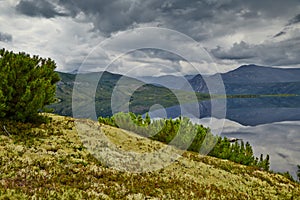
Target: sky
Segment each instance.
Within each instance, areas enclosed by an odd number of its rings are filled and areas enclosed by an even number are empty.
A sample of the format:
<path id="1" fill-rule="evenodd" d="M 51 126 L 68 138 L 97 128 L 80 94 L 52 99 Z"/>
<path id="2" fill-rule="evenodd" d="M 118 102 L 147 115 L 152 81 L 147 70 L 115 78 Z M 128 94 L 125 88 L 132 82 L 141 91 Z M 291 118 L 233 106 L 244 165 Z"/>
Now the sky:
<path id="1" fill-rule="evenodd" d="M 101 71 L 105 70 L 135 76 L 153 76 L 173 74 L 180 75 L 201 73 L 205 74 L 224 73 L 245 64 L 250 64 L 286 68 L 300 68 L 300 0 L 266 0 L 262 1 L 256 0 L 247 1 L 229 0 L 187 0 L 168 0 L 164 1 L 158 0 L 53 0 L 0 0 L 0 47 L 17 52 L 21 51 L 44 57 L 49 57 L 56 61 L 58 71 L 69 72 L 76 70 L 83 71 Z"/>

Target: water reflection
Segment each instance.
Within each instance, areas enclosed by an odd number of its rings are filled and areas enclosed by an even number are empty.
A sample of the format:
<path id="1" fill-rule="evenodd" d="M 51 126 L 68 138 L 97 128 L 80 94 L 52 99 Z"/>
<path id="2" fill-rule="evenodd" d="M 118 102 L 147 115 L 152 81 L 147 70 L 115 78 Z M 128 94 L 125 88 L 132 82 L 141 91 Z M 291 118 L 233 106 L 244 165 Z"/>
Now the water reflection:
<path id="1" fill-rule="evenodd" d="M 189 117 L 199 118 L 212 117 L 219 118 L 217 113 L 222 112 L 222 109 L 226 109 L 226 118 L 239 123 L 243 125 L 248 125 L 252 126 L 269 123 L 284 121 L 295 121 L 300 120 L 300 96 L 293 97 L 273 97 L 251 98 L 227 98 L 227 108 L 215 108 L 215 113 L 211 115 L 211 101 L 209 101 L 204 101 L 199 103 L 199 112 L 193 111 L 193 109 L 189 109 Z M 168 118 L 175 118 L 182 115 L 186 115 L 181 109 L 195 108 L 194 104 L 187 104 L 183 106 L 175 106 L 167 108 L 164 111 Z M 150 114 L 153 117 L 160 117 L 161 110 L 151 111 Z M 211 100 L 213 101 L 222 101 L 217 99 Z"/>
<path id="2" fill-rule="evenodd" d="M 300 99 L 299 95 L 294 97 L 274 97 L 227 99 L 226 121 L 221 136 L 241 138 L 245 141 L 249 141 L 253 147 L 255 153 L 258 157 L 262 152 L 264 155 L 269 154 L 271 158 L 271 169 L 275 171 L 284 172 L 289 171 L 296 179 L 296 173 L 297 167 L 300 163 Z M 189 117 L 194 121 L 205 125 L 205 120 L 208 117 L 218 117 L 211 114 L 211 101 L 204 101 L 199 104 L 200 115 L 190 110 Z M 182 112 L 180 106 L 173 106 L 164 110 L 164 115 L 168 117 L 175 118 L 181 115 Z M 157 110 L 150 112 L 150 117 L 160 117 L 161 110 Z M 190 106 L 185 104 L 184 108 L 188 108 Z M 225 108 L 219 108 L 220 111 Z M 211 124 L 207 123 L 208 127 Z M 212 101 L 218 101 L 217 99 Z"/>

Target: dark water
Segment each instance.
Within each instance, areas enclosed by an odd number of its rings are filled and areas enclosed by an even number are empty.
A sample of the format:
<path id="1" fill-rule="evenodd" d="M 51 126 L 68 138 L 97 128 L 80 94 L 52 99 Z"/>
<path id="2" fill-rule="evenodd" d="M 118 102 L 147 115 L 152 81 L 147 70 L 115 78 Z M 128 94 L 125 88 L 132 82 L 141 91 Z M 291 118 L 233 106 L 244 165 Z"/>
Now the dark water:
<path id="1" fill-rule="evenodd" d="M 222 112 L 226 113 L 225 114 L 225 118 L 230 120 L 235 121 L 243 125 L 248 125 L 253 126 L 257 125 L 270 123 L 284 121 L 296 121 L 300 120 L 300 96 L 296 96 L 292 97 L 272 97 L 250 98 L 231 98 L 226 99 L 226 108 L 222 107 L 214 108 L 214 113 L 212 113 L 212 105 L 211 101 L 204 101 L 198 104 L 200 105 L 190 104 L 180 105 L 171 107 L 165 109 L 166 115 L 169 118 L 175 118 L 181 115 L 187 115 L 187 114 L 196 118 L 202 118 L 209 117 L 222 118 Z M 151 114 L 156 117 L 160 117 L 161 110 L 153 111 Z M 220 101 L 224 101 L 224 98 L 219 100 L 212 100 L 216 102 Z M 195 110 L 196 107 L 200 110 Z"/>
<path id="2" fill-rule="evenodd" d="M 226 118 L 221 136 L 241 138 L 245 141 L 249 141 L 253 148 L 255 155 L 258 156 L 262 153 L 270 155 L 271 167 L 272 170 L 280 172 L 284 172 L 288 171 L 296 178 L 297 165 L 300 165 L 300 99 L 299 95 L 294 97 L 275 97 L 251 98 L 227 99 L 226 106 L 226 111 L 224 111 L 224 107 L 214 108 L 214 112 L 212 115 L 212 102 L 208 101 L 202 102 L 199 104 L 198 109 L 195 109 L 196 105 L 190 104 L 179 106 L 175 106 L 161 110 L 150 112 L 150 117 L 170 117 L 175 118 L 181 115 L 186 115 L 195 119 L 211 117 L 222 119 L 222 111 L 227 114 L 223 118 Z M 217 102 L 222 100 L 213 100 Z"/>

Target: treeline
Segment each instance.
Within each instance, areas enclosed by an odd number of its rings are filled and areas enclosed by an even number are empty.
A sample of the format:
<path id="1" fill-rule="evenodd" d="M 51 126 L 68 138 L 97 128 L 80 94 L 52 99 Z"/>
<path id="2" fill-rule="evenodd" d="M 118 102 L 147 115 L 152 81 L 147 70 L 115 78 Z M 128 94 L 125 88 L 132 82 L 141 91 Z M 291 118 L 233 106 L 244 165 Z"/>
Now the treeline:
<path id="1" fill-rule="evenodd" d="M 165 119 L 151 120 L 147 113 L 144 119 L 141 115 L 136 115 L 133 113 L 118 113 L 111 117 L 99 117 L 98 119 L 100 123 L 120 128 L 131 131 L 154 140 L 160 141 L 167 144 L 173 145 L 179 148 L 202 153 L 208 153 L 208 155 L 219 158 L 228 160 L 245 165 L 257 167 L 261 169 L 268 170 L 270 165 L 268 154 L 265 159 L 262 153 L 259 159 L 253 155 L 253 150 L 249 142 L 244 143 L 243 141 L 239 142 L 231 143 L 228 139 L 213 135 L 210 130 L 202 125 L 194 124 L 186 117 L 180 117 L 176 119 Z"/>

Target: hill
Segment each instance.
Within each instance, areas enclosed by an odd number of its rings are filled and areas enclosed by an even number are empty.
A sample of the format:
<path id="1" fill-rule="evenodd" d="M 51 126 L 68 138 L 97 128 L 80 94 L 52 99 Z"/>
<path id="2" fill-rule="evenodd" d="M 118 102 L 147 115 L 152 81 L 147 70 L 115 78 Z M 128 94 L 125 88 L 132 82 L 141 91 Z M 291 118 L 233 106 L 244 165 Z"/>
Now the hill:
<path id="1" fill-rule="evenodd" d="M 82 119 L 78 120 L 72 118 L 54 115 L 50 115 L 52 119 L 51 123 L 38 125 L 17 123 L 9 121 L 2 122 L 0 133 L 0 152 L 1 156 L 0 169 L 0 199 L 27 199 L 31 198 L 52 199 L 149 199 L 157 198 L 162 199 L 267 199 L 299 199 L 300 193 L 300 185 L 280 175 L 259 170 L 230 162 L 191 152 L 181 152 L 177 150 L 181 155 L 178 159 L 166 167 L 159 170 L 140 173 L 133 173 L 129 171 L 120 171 L 108 167 L 105 159 L 101 161 L 92 156 L 80 139 L 75 124 L 80 124 L 81 130 L 88 132 L 92 135 L 97 136 L 96 132 L 90 132 L 90 129 L 97 130 L 99 135 L 104 134 L 110 143 L 99 143 L 98 149 L 105 149 L 110 146 L 116 150 L 130 151 L 139 153 L 146 152 L 152 152 L 165 146 L 164 144 L 141 137 L 133 133 L 105 125 L 100 125 L 94 121 Z"/>
<path id="2" fill-rule="evenodd" d="M 259 66 L 251 64 L 252 65 L 245 65 L 241 66 L 238 68 L 229 72 L 222 74 L 223 81 L 227 83 L 279 83 L 294 82 L 298 82 L 299 80 L 300 73 L 300 69 L 286 68 L 287 69 L 281 68 L 267 67 L 263 66 Z"/>
<path id="3" fill-rule="evenodd" d="M 171 89 L 164 87 L 145 83 L 136 79 L 108 72 L 99 72 L 80 74 L 75 74 L 58 72 L 61 79 L 57 85 L 56 96 L 59 100 L 57 103 L 53 104 L 49 107 L 54 109 L 56 114 L 67 116 L 72 116 L 72 99 L 85 105 L 77 105 L 77 109 L 83 109 L 78 111 L 78 113 L 87 113 L 85 109 L 88 107 L 84 104 L 90 100 L 94 103 L 97 116 L 111 116 L 112 112 L 111 101 L 113 92 L 117 87 L 121 85 L 120 90 L 118 90 L 117 97 L 124 99 L 130 97 L 128 104 L 122 104 L 119 111 L 125 111 L 123 107 L 129 107 L 129 111 L 140 114 L 143 114 L 149 111 L 150 107 L 156 104 L 160 104 L 164 107 L 179 105 L 178 98 Z M 195 94 L 193 92 L 176 90 L 176 93 L 183 102 L 191 102 L 192 98 L 190 96 Z M 79 95 L 73 98 L 73 88 L 75 84 L 81 90 Z M 198 100 L 206 98 L 206 95 L 197 94 Z M 90 118 L 90 116 L 81 116 L 84 118 Z M 89 99 L 94 96 L 94 99 Z M 99 80 L 99 82 L 94 82 Z"/>
<path id="4" fill-rule="evenodd" d="M 138 77 L 137 79 L 149 84 L 164 86 L 168 88 L 174 89 L 187 90 L 192 90 L 188 84 L 188 80 L 191 80 L 194 76 L 195 75 L 177 76 L 169 75 L 165 75 L 163 76 L 154 77 L 152 76 L 146 76 Z"/>
<path id="5" fill-rule="evenodd" d="M 277 95 L 284 94 L 300 94 L 300 69 L 283 69 L 268 67 L 253 65 L 243 65 L 236 69 L 223 74 L 219 74 L 222 78 L 225 86 L 226 94 L 251 94 L 255 95 L 260 94 L 273 94 Z M 195 91 L 204 93 L 208 92 L 204 79 L 201 75 L 198 75 L 189 81 Z M 207 78 L 214 79 L 214 77 L 218 75 L 214 75 L 210 76 L 205 77 Z"/>

